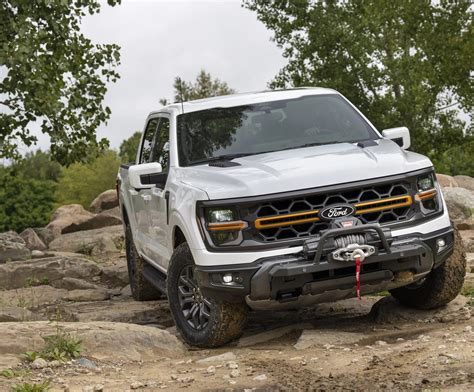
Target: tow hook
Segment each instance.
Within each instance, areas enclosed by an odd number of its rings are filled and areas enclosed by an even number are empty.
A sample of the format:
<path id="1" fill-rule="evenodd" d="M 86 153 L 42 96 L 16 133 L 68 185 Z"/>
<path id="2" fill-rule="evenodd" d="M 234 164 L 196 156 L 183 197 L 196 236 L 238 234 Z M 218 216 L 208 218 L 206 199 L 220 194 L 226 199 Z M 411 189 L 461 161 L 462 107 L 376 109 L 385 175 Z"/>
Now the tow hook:
<path id="1" fill-rule="evenodd" d="M 356 265 L 356 272 L 355 276 L 356 282 L 356 290 L 357 298 L 361 301 L 360 280 L 360 275 L 361 263 L 368 257 L 375 253 L 375 247 L 366 244 L 360 245 L 356 243 L 347 245 L 345 248 L 340 248 L 333 252 L 332 255 L 335 260 L 346 261 L 354 261 Z"/>

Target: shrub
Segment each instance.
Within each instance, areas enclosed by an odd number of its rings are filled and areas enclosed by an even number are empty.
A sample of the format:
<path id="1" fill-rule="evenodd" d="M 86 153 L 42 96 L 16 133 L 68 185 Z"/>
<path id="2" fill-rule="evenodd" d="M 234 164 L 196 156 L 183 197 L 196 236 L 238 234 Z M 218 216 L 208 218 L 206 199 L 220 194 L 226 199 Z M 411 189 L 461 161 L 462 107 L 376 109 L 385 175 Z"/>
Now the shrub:
<path id="1" fill-rule="evenodd" d="M 52 212 L 54 208 L 54 196 L 56 188 L 56 183 L 52 181 L 44 180 L 25 179 L 18 176 L 13 168 L 0 168 L 0 232 L 11 230 L 19 232 L 29 227 L 40 226 L 46 225 L 49 221 Z"/>
<path id="2" fill-rule="evenodd" d="M 77 163 L 68 167 L 62 168 L 56 194 L 56 198 L 58 205 L 71 204 L 77 203 L 82 205 L 86 208 L 88 208 L 93 199 L 103 191 L 114 188 L 120 162 L 115 151 L 109 150 L 98 157 L 93 159 L 86 163 Z"/>

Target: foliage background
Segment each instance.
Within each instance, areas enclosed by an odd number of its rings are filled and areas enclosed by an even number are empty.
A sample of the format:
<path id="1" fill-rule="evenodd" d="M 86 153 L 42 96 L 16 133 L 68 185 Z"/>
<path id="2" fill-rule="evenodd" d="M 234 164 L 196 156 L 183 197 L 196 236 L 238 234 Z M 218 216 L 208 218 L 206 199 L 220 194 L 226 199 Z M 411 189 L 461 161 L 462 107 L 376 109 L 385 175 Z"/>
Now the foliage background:
<path id="1" fill-rule="evenodd" d="M 0 166 L 0 232 L 11 230 L 19 232 L 29 227 L 42 227 L 48 223 L 51 215 L 56 208 L 65 204 L 80 204 L 87 209 L 94 198 L 103 191 L 114 188 L 120 162 L 129 163 L 134 162 L 142 133 L 138 131 L 122 142 L 118 153 L 113 150 L 102 151 L 98 148 L 90 148 L 86 155 L 82 157 L 80 162 L 73 163 L 68 166 L 61 166 L 50 152 L 37 151 L 27 153 L 24 157 L 16 159 L 8 166 Z M 232 93 L 234 91 L 226 83 L 214 78 L 202 69 L 194 82 L 182 82 L 187 89 L 185 99 L 197 99 L 212 96 Z M 179 95 L 178 82 L 174 80 L 175 97 Z"/>
<path id="2" fill-rule="evenodd" d="M 270 83 L 271 88 L 318 86 L 333 88 L 342 93 L 364 113 L 379 130 L 399 126 L 406 126 L 411 130 L 412 150 L 430 156 L 438 170 L 447 174 L 474 174 L 474 165 L 472 152 L 474 139 L 473 130 L 459 116 L 460 109 L 472 116 L 474 101 L 474 36 L 472 26 L 472 1 L 460 0 L 453 2 L 370 0 L 362 1 L 331 1 L 319 2 L 306 0 L 274 1 L 244 0 L 244 6 L 256 12 L 258 19 L 270 30 L 274 32 L 274 39 L 289 62 Z"/>
<path id="3" fill-rule="evenodd" d="M 107 92 L 106 83 L 116 81 L 119 76 L 115 69 L 120 63 L 119 47 L 114 44 L 95 44 L 81 33 L 82 17 L 100 12 L 101 4 L 96 0 L 1 0 L 0 5 L 0 67 L 6 71 L 0 83 L 0 158 L 20 158 L 19 146 L 31 146 L 38 140 L 30 131 L 32 123 L 39 125 L 42 132 L 51 138 L 51 153 L 57 161 L 66 164 L 81 160 L 91 148 L 105 149 L 109 145 L 106 139 L 96 140 L 97 127 L 109 119 L 112 110 L 102 103 Z M 109 5 L 116 5 L 121 0 L 108 0 Z"/>

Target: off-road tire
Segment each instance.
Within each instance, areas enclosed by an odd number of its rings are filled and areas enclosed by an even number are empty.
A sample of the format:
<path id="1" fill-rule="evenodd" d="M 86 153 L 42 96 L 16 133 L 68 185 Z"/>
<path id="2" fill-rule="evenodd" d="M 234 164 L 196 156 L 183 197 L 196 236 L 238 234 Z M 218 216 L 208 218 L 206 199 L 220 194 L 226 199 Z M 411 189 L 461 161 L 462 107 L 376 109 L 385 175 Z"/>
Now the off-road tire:
<path id="1" fill-rule="evenodd" d="M 432 309 L 440 307 L 450 302 L 458 295 L 462 288 L 466 272 L 466 256 L 462 240 L 456 228 L 454 234 L 454 250 L 452 255 L 443 263 L 435 269 L 419 284 L 415 284 L 391 290 L 391 293 L 398 301 L 407 306 L 420 309 Z"/>
<path id="2" fill-rule="evenodd" d="M 135 246 L 130 225 L 127 224 L 125 228 L 125 241 L 127 264 L 130 285 L 133 298 L 138 301 L 147 301 L 160 299 L 162 297 L 162 293 L 144 278 L 142 272 L 146 262 L 140 257 Z"/>
<path id="3" fill-rule="evenodd" d="M 188 266 L 194 266 L 194 261 L 191 252 L 187 243 L 182 243 L 177 247 L 173 253 L 168 271 L 167 282 L 167 291 L 171 312 L 177 328 L 183 338 L 189 345 L 208 348 L 221 346 L 239 337 L 242 332 L 247 320 L 248 307 L 245 302 L 239 303 L 232 303 L 217 301 L 210 298 L 205 299 L 212 305 L 208 324 L 200 330 L 193 328 L 186 319 L 181 307 L 178 290 L 182 271 Z"/>

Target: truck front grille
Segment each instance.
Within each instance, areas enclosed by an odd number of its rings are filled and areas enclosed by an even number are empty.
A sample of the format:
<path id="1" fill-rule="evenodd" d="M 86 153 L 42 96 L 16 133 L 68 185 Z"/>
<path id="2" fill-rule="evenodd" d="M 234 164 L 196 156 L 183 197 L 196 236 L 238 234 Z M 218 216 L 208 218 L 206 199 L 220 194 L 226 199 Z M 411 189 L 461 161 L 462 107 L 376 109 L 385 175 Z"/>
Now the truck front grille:
<path id="1" fill-rule="evenodd" d="M 266 242 L 304 238 L 316 234 L 320 231 L 328 228 L 328 223 L 321 220 L 318 215 L 319 211 L 325 207 L 337 204 L 352 204 L 356 209 L 355 215 L 365 223 L 371 223 L 388 224 L 410 219 L 414 212 L 413 205 L 413 196 L 410 183 L 405 181 L 358 188 L 353 188 L 325 193 L 314 193 L 273 200 L 254 206 L 248 210 L 251 216 L 247 216 L 253 223 L 254 240 Z"/>

